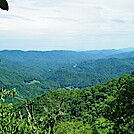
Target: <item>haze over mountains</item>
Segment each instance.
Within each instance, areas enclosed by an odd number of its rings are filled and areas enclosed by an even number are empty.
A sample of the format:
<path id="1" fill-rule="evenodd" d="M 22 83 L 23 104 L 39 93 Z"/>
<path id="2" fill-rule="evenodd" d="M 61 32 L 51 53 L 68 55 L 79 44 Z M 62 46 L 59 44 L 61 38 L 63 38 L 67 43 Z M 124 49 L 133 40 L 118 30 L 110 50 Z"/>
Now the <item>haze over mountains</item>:
<path id="1" fill-rule="evenodd" d="M 99 83 L 103 83 L 115 77 L 119 77 L 126 73 L 129 74 L 134 70 L 134 53 L 133 48 L 122 49 L 118 50 L 113 49 L 111 50 L 103 50 L 83 51 L 77 52 L 79 51 L 66 51 L 62 50 L 46 51 L 32 51 L 10 50 L 6 50 L 0 51 L 0 57 L 1 61 L 0 66 L 0 87 L 6 87 L 7 89 L 16 88 L 19 94 L 26 97 L 34 97 L 46 91 L 53 89 L 70 87 L 77 88 L 92 86 Z"/>

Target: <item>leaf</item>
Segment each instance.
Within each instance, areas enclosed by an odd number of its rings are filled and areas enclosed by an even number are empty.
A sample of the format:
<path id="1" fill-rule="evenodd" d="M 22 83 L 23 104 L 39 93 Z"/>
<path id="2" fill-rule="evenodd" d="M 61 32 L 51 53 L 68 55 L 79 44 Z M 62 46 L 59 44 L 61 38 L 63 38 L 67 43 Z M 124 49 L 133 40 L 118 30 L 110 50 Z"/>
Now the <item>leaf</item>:
<path id="1" fill-rule="evenodd" d="M 3 10 L 7 10 L 8 12 L 9 8 L 8 4 L 6 0 L 0 0 L 0 8 Z"/>

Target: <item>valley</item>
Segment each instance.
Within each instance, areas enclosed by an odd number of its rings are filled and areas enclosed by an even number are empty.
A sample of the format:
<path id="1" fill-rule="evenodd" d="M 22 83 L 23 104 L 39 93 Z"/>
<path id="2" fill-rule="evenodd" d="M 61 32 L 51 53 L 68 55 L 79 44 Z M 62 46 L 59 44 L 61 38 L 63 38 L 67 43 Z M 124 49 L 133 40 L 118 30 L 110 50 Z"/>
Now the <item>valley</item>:
<path id="1" fill-rule="evenodd" d="M 8 134 L 13 133 L 48 134 L 118 134 L 132 134 L 134 129 L 134 77 L 134 51 L 127 52 L 114 50 L 87 51 L 85 52 L 61 51 L 40 52 L 22 51 L 16 50 L 18 51 L 0 51 L 0 58 L 1 59 L 0 66 L 0 118 L 1 124 L 0 129 L 0 133 L 6 133 Z"/>
<path id="2" fill-rule="evenodd" d="M 117 50 L 111 49 L 113 50 L 105 50 L 83 51 L 78 52 L 74 51 L 46 51 L 32 51 L 8 50 L 0 51 L 0 57 L 1 61 L 0 66 L 0 86 L 9 89 L 16 88 L 18 94 L 25 98 L 32 98 L 42 94 L 42 93 L 60 88 L 67 88 L 65 87 L 77 88 L 90 87 L 100 83 L 104 83 L 116 77 L 120 77 L 125 74 L 130 74 L 134 69 L 134 51 L 126 50 L 120 51 L 122 50 Z"/>

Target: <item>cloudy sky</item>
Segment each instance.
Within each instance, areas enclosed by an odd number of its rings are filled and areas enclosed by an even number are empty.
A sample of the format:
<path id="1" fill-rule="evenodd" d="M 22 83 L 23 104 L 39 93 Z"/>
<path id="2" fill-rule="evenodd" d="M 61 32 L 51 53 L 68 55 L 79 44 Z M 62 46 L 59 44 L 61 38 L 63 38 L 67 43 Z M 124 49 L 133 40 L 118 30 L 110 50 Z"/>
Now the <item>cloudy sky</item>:
<path id="1" fill-rule="evenodd" d="M 38 50 L 64 50 L 83 50 L 104 49 L 121 48 L 130 47 L 134 47 L 134 0 L 8 0 L 10 8 L 9 12 L 0 10 L 0 50 L 7 49 Z"/>

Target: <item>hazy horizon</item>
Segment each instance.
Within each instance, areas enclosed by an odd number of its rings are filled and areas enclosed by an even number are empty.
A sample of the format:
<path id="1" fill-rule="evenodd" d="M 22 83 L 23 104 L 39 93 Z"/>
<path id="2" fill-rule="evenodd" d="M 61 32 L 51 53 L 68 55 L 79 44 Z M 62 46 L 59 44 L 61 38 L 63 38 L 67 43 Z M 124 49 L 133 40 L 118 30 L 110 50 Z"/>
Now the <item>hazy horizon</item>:
<path id="1" fill-rule="evenodd" d="M 23 0 L 8 0 L 9 6 L 9 10 L 8 12 L 0 10 L 0 50 L 37 50 L 41 51 L 62 50 L 67 50 L 80 51 L 91 50 L 114 49 L 126 48 L 130 47 L 134 47 L 134 8 L 134 0 L 111 0 L 73 0 L 75 1 L 67 0 L 51 0 L 53 1 L 45 0 L 29 0 L 31 1 Z"/>
<path id="2" fill-rule="evenodd" d="M 74 51 L 78 52 L 87 51 L 96 51 L 109 50 L 120 50 L 118 51 L 122 50 L 125 51 L 123 50 L 128 51 L 126 50 L 130 51 L 134 51 L 134 47 L 126 47 L 128 48 L 124 47 L 126 48 L 119 48 L 105 49 L 106 48 L 102 49 L 92 49 L 82 50 L 78 50 L 64 49 L 59 49 L 45 50 L 31 49 L 26 49 L 28 50 L 22 49 L 0 49 L 0 51 Z"/>

